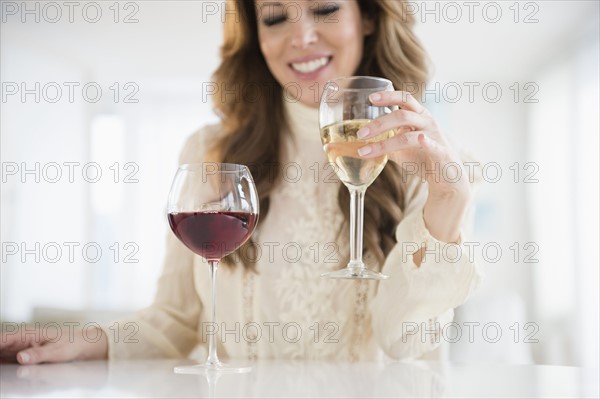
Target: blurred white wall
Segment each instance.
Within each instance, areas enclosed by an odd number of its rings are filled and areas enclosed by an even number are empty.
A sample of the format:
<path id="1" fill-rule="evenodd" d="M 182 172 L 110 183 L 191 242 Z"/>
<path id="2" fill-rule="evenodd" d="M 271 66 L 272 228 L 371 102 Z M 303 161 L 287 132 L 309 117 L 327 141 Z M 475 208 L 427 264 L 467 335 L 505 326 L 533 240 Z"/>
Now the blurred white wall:
<path id="1" fill-rule="evenodd" d="M 61 309 L 87 314 L 91 321 L 102 311 L 125 312 L 150 304 L 160 270 L 167 230 L 163 207 L 179 151 L 186 136 L 202 125 L 217 120 L 203 90 L 218 62 L 218 50 L 222 36 L 222 2 L 172 1 L 102 2 L 97 7 L 86 1 L 73 10 L 71 23 L 65 6 L 60 19 L 50 2 L 26 2 L 29 13 L 23 11 L 21 2 L 3 2 L 0 37 L 2 197 L 1 240 L 2 248 L 0 321 L 38 320 Z M 457 312 L 456 320 L 463 329 L 463 338 L 450 347 L 453 360 L 482 360 L 598 366 L 598 36 L 599 13 L 596 1 L 475 2 L 409 2 L 419 22 L 417 30 L 436 67 L 424 103 L 432 109 L 444 131 L 485 166 L 487 179 L 479 185 L 473 242 L 480 245 L 473 251 L 487 275 L 481 290 Z M 95 161 L 103 174 L 99 182 L 91 183 L 96 168 L 90 167 L 82 177 L 82 166 Z M 32 253 L 22 258 L 22 243 L 29 249 L 40 243 L 39 262 Z M 35 182 L 35 172 L 22 175 L 23 166 L 32 169 L 38 162 L 40 181 Z M 39 82 L 39 102 L 33 93 L 23 95 L 22 89 L 34 89 Z M 77 163 L 70 183 L 66 163 Z M 503 251 L 497 262 L 491 262 L 496 246 Z M 473 343 L 466 339 L 468 325 L 474 328 Z M 66 243 L 73 242 L 74 258 L 71 262 Z M 57 163 L 63 176 L 53 184 Z M 493 182 L 497 165 L 503 176 Z M 96 103 L 94 88 L 103 90 Z M 74 88 L 74 99 L 69 99 L 69 84 Z M 95 248 L 103 250 L 94 264 Z M 63 255 L 54 263 L 56 247 Z M 63 95 L 55 102 L 57 86 Z M 497 327 L 502 335 L 493 343 Z"/>
<path id="2" fill-rule="evenodd" d="M 202 94 L 203 82 L 209 82 L 211 73 L 218 63 L 218 47 L 222 33 L 219 16 L 203 21 L 202 2 L 131 2 L 120 6 L 117 16 L 113 3 L 99 3 L 101 15 L 96 23 L 95 5 L 83 10 L 87 3 L 82 3 L 73 12 L 73 23 L 69 22 L 68 8 L 62 7 L 62 18 L 56 23 L 51 22 L 56 16 L 50 2 L 27 2 L 29 13 L 23 13 L 22 3 L 4 2 L 1 28 L 2 88 L 2 159 L 4 176 L 2 186 L 2 320 L 29 320 L 36 308 L 132 310 L 150 304 L 161 265 L 166 234 L 164 205 L 178 154 L 186 137 L 203 124 L 216 120 L 208 100 Z M 21 243 L 31 250 L 39 243 L 39 260 L 29 254 L 22 260 Z M 63 177 L 54 184 L 56 169 L 58 164 Z M 54 243 L 58 244 L 63 256 L 58 257 Z M 32 174 L 21 174 L 26 168 L 35 170 Z M 97 169 L 103 174 L 95 183 Z M 68 258 L 71 247 L 74 254 L 73 259 Z M 87 243 L 89 254 L 82 251 Z M 13 242 L 19 246 L 15 255 Z M 22 89 L 34 91 L 26 95 Z M 103 252 L 96 256 L 97 247 Z M 70 166 L 73 178 L 69 180 Z"/>

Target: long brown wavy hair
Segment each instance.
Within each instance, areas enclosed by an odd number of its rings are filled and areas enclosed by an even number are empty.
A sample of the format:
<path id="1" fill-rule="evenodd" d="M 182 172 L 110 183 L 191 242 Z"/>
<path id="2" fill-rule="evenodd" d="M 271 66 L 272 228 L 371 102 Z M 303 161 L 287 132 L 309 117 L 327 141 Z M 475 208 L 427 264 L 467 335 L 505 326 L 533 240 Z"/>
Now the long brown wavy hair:
<path id="1" fill-rule="evenodd" d="M 217 87 L 213 100 L 215 109 L 221 118 L 223 131 L 208 154 L 211 161 L 248 164 L 256 184 L 260 201 L 260 220 L 264 220 L 269 210 L 270 195 L 281 180 L 282 134 L 289 130 L 284 111 L 283 89 L 271 73 L 262 54 L 259 43 L 257 21 L 254 0 L 228 0 L 223 43 L 221 50 L 222 62 L 213 75 L 213 80 Z M 384 77 L 392 81 L 397 90 L 409 83 L 415 88 L 415 97 L 419 98 L 422 85 L 427 79 L 427 57 L 418 40 L 413 33 L 414 17 L 407 13 L 405 0 L 358 0 L 360 12 L 374 23 L 375 31 L 365 38 L 362 60 L 355 75 Z M 381 268 L 385 258 L 395 243 L 395 229 L 403 216 L 404 190 L 400 167 L 390 161 L 381 174 L 367 190 L 365 202 L 369 204 L 364 213 L 364 251 L 372 254 Z M 349 221 L 349 192 L 341 183 L 337 200 L 348 224 Z M 253 256 L 244 255 L 242 260 L 246 268 L 254 269 Z M 246 255 L 253 245 L 247 242 L 237 253 Z M 225 261 L 232 264 L 234 254 L 230 255 Z"/>

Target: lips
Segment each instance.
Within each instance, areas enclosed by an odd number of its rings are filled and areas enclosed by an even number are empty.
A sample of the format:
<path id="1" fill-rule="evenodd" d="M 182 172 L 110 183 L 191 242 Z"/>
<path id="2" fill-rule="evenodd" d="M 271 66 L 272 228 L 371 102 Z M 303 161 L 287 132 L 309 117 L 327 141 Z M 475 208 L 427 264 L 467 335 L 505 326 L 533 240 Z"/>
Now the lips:
<path id="1" fill-rule="evenodd" d="M 300 73 L 306 74 L 315 72 L 329 64 L 332 57 L 328 56 L 324 56 L 317 58 L 301 62 L 294 62 L 290 64 L 293 70 Z"/>

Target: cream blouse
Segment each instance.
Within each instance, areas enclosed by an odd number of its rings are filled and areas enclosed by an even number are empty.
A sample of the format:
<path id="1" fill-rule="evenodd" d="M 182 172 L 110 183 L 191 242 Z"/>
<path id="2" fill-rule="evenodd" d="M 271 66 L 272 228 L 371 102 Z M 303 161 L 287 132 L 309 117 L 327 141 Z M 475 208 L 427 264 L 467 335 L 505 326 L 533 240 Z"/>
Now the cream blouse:
<path id="1" fill-rule="evenodd" d="M 271 196 L 270 209 L 252 236 L 257 245 L 257 273 L 245 271 L 240 262 L 233 267 L 221 266 L 217 274 L 217 324 L 210 323 L 210 284 L 208 266 L 204 260 L 183 246 L 172 233 L 168 233 L 166 257 L 154 304 L 140 311 L 133 318 L 117 323 L 123 331 L 117 335 L 114 330 L 105 329 L 109 339 L 109 358 L 158 357 L 186 357 L 195 347 L 198 357 L 204 357 L 209 335 L 216 330 L 219 358 L 252 359 L 272 358 L 283 359 L 372 360 L 384 355 L 394 358 L 418 358 L 432 351 L 443 341 L 442 328 L 453 319 L 453 309 L 465 302 L 481 280 L 478 268 L 468 260 L 468 252 L 459 246 L 443 251 L 444 245 L 430 235 L 424 224 L 422 213 L 428 187 L 417 178 L 409 178 L 405 197 L 404 217 L 396 229 L 397 244 L 386 258 L 382 271 L 389 279 L 381 281 L 330 280 L 320 278 L 321 273 L 341 268 L 348 257 L 349 232 L 337 202 L 339 182 L 329 167 L 319 137 L 318 110 L 299 103 L 286 102 L 286 111 L 292 131 L 284 136 L 284 178 Z M 180 157 L 180 163 L 202 162 L 207 141 L 221 132 L 217 125 L 204 128 L 189 138 Z M 428 251 L 419 268 L 413 263 L 411 253 L 425 242 Z M 378 267 L 368 253 L 364 260 L 370 268 Z"/>

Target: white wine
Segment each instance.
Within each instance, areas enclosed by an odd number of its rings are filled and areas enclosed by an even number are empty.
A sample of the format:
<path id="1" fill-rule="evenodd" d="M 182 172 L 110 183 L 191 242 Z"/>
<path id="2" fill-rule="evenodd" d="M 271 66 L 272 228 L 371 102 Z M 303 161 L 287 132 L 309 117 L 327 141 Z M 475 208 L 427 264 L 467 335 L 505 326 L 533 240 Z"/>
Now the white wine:
<path id="1" fill-rule="evenodd" d="M 381 172 L 386 164 L 388 159 L 387 155 L 383 155 L 369 159 L 363 159 L 358 156 L 358 149 L 369 143 L 381 141 L 390 137 L 394 132 L 389 131 L 367 140 L 358 139 L 356 133 L 360 128 L 371 121 L 367 119 L 358 119 L 356 120 L 349 120 L 327 126 L 321 129 L 321 139 L 326 153 L 330 162 L 335 165 L 335 170 L 337 175 L 340 179 L 348 188 L 357 189 L 366 189 L 377 177 Z"/>

